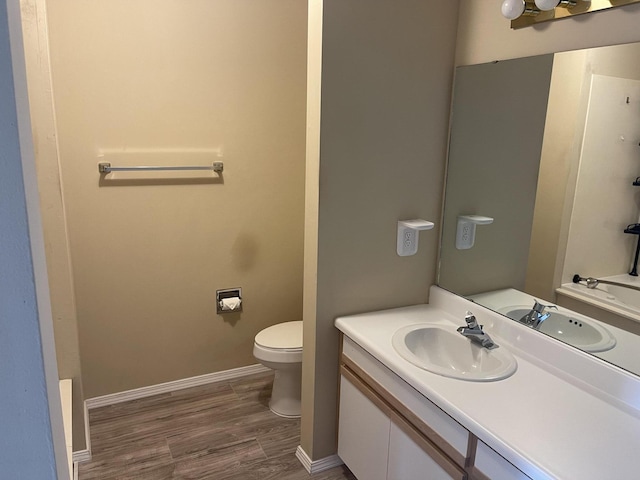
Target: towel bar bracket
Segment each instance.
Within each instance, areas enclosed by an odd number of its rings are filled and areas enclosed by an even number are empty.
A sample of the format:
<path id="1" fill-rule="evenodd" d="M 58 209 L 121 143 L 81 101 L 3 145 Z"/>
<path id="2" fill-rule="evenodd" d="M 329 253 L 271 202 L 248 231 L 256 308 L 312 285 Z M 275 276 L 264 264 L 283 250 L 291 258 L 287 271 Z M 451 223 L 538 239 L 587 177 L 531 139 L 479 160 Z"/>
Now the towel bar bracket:
<path id="1" fill-rule="evenodd" d="M 212 166 L 212 170 L 216 173 L 220 174 L 223 172 L 224 166 L 223 162 L 219 161 L 217 162 L 213 162 Z"/>

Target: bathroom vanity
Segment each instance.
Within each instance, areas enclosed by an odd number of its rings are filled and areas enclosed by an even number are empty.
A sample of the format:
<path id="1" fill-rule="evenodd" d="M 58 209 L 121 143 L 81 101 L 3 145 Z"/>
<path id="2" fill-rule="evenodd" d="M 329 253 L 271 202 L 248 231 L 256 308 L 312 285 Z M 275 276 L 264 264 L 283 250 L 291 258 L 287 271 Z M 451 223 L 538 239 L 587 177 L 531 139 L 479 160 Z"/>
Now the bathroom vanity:
<path id="1" fill-rule="evenodd" d="M 636 478 L 638 474 L 640 442 L 640 380 L 635 376 L 465 299 L 433 286 L 428 304 L 339 318 L 335 324 L 342 334 L 338 454 L 360 480 L 465 479 L 568 479 Z M 467 344 L 460 351 L 455 339 L 439 339 L 440 352 L 417 352 L 432 357 L 423 361 L 449 365 L 450 372 L 433 373 L 430 366 L 407 360 L 392 343 L 398 343 L 398 332 L 411 331 L 411 325 L 434 332 L 452 332 Z M 463 326 L 466 310 L 471 310 L 499 348 L 485 353 L 482 348 L 456 332 L 457 327 Z M 492 353 L 501 351 L 516 362 L 515 371 L 492 375 L 501 365 L 491 365 Z M 473 358 L 461 358 L 457 366 L 455 359 L 470 353 Z"/>

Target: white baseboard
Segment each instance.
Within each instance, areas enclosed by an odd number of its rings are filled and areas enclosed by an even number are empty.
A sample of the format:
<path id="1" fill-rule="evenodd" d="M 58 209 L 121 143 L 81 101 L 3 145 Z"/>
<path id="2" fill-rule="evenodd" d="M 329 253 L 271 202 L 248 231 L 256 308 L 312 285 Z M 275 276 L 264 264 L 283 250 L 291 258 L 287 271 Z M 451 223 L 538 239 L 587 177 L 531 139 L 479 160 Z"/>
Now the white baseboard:
<path id="1" fill-rule="evenodd" d="M 318 460 L 312 461 L 305 451 L 304 451 L 300 445 L 296 448 L 296 457 L 301 463 L 307 471 L 308 473 L 312 474 L 324 471 L 341 465 L 344 463 L 337 454 L 332 455 Z"/>
<path id="2" fill-rule="evenodd" d="M 85 402 L 88 410 L 92 409 L 161 394 L 216 382 L 225 381 L 254 374 L 269 372 L 271 370 L 259 364 L 247 366 L 203 375 L 130 390 L 87 399 Z"/>
<path id="3" fill-rule="evenodd" d="M 85 401 L 83 404 L 84 430 L 85 432 L 85 443 L 86 447 L 84 450 L 74 451 L 72 454 L 72 460 L 73 464 L 74 472 L 77 472 L 77 463 L 85 462 L 91 460 L 91 443 L 89 425 L 89 418 L 87 402 Z"/>

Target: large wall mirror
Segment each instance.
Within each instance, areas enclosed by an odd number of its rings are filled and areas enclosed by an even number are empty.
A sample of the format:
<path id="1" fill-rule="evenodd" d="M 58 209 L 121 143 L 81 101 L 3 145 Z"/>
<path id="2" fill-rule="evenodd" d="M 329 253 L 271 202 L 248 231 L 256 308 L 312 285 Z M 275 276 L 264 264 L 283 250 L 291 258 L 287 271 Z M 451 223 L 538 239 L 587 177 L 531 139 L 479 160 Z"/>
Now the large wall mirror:
<path id="1" fill-rule="evenodd" d="M 640 44 L 629 44 L 459 67 L 456 73 L 438 285 L 520 322 L 537 301 L 548 306 L 539 330 L 640 376 L 640 277 L 629 275 L 640 236 L 625 232 L 626 226 L 640 221 L 640 186 L 633 185 L 640 172 Z M 575 275 L 602 280 L 594 289 L 574 280 Z"/>

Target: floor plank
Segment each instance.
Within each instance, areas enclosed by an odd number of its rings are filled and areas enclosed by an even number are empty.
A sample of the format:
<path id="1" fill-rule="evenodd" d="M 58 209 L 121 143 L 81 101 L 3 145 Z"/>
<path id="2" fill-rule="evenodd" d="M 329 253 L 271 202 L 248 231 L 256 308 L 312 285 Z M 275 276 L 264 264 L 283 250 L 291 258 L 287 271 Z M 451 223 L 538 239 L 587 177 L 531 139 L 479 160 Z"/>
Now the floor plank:
<path id="1" fill-rule="evenodd" d="M 275 415 L 267 408 L 274 374 L 267 373 L 177 391 L 90 410 L 89 419 L 93 460 L 79 465 L 79 480 L 279 480 L 356 480 L 344 465 L 310 476 L 294 455 L 300 440 L 300 419 L 286 419 Z"/>

